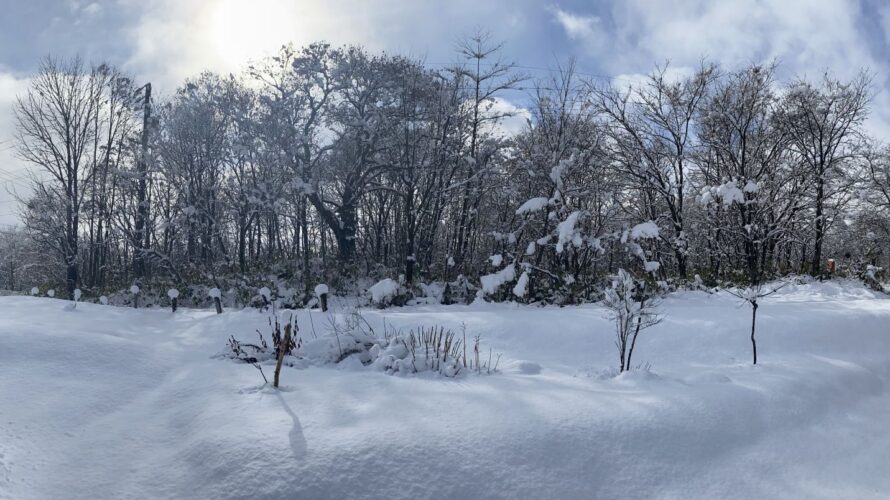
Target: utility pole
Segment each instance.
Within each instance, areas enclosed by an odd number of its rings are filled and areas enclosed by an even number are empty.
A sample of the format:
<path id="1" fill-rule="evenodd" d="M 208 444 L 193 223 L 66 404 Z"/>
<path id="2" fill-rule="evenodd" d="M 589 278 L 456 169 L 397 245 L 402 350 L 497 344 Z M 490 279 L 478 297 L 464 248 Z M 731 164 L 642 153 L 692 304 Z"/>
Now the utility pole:
<path id="1" fill-rule="evenodd" d="M 141 138 L 141 150 L 138 165 L 137 211 L 135 221 L 134 250 L 134 271 L 135 279 L 140 280 L 145 275 L 144 249 L 150 247 L 149 235 L 146 228 L 149 210 L 147 198 L 148 152 L 151 114 L 151 95 L 152 87 L 150 82 L 136 91 L 144 90 L 143 113 L 143 126 Z"/>

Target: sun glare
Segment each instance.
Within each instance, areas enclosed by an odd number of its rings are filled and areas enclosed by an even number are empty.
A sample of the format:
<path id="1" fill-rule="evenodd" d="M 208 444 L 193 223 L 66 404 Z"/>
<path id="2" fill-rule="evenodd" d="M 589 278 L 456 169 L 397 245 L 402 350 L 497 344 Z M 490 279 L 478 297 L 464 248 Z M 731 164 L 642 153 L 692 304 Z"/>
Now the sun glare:
<path id="1" fill-rule="evenodd" d="M 275 0 L 219 0 L 210 5 L 210 37 L 219 59 L 231 68 L 237 68 L 250 61 L 272 53 L 292 36 L 292 13 L 282 12 L 282 2 Z"/>

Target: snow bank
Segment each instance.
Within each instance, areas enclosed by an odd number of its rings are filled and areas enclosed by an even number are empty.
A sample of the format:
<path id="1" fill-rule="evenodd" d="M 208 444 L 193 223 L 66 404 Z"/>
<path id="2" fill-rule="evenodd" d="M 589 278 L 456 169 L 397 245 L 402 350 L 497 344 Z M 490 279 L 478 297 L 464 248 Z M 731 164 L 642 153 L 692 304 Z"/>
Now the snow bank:
<path id="1" fill-rule="evenodd" d="M 22 500 L 53 498 L 318 498 L 524 498 L 547 499 L 633 498 L 884 498 L 890 489 L 888 432 L 890 372 L 890 300 L 857 284 L 834 282 L 793 284 L 763 301 L 758 315 L 759 365 L 749 365 L 748 311 L 730 293 L 678 292 L 662 302 L 665 320 L 639 339 L 633 358 L 653 368 L 615 377 L 597 376 L 615 365 L 612 326 L 601 306 L 537 307 L 508 304 L 415 307 L 362 313 L 376 331 L 434 325 L 483 333 L 493 346 L 504 349 L 498 376 L 466 377 L 454 381 L 430 374 L 402 378 L 369 371 L 297 365 L 283 368 L 281 391 L 270 390 L 253 367 L 210 358 L 232 333 L 248 339 L 256 329 L 268 331 L 268 315 L 246 310 L 217 315 L 205 310 L 165 311 L 80 304 L 83 314 L 62 314 L 60 301 L 29 297 L 0 297 L 0 498 Z M 306 350 L 314 343 L 312 324 L 321 338 L 329 313 L 294 310 Z M 479 356 L 487 361 L 489 350 L 484 345 Z"/>

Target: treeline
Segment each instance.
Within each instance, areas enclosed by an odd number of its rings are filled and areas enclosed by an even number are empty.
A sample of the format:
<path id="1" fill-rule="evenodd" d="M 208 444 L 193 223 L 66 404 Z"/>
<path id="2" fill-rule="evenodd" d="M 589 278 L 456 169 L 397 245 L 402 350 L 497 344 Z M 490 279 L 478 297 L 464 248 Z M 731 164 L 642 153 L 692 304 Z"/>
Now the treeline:
<path id="1" fill-rule="evenodd" d="M 165 98 L 110 65 L 46 58 L 15 106 L 17 154 L 31 165 L 33 194 L 21 200 L 22 228 L 0 232 L 0 288 L 27 289 L 37 284 L 90 292 L 199 283 L 222 287 L 262 287 L 278 281 L 306 293 L 320 281 L 347 292 L 371 279 L 397 278 L 408 292 L 420 293 L 420 283 L 449 283 L 448 296 L 469 298 L 479 291 L 493 298 L 569 302 L 594 298 L 606 277 L 622 267 L 661 282 L 756 282 L 784 273 L 824 274 L 828 258 L 857 273 L 884 264 L 890 239 L 890 152 L 863 130 L 872 91 L 867 72 L 846 81 L 827 75 L 815 81 L 776 82 L 774 64 L 727 70 L 707 63 L 688 73 L 656 68 L 648 78 L 633 82 L 583 77 L 569 61 L 544 79 L 532 80 L 501 58 L 499 46 L 482 33 L 461 43 L 454 66 L 439 69 L 405 57 L 319 43 L 302 48 L 287 47 L 236 76 L 202 73 Z M 506 134 L 503 124 L 521 93 L 528 112 L 527 126 L 517 134 Z"/>

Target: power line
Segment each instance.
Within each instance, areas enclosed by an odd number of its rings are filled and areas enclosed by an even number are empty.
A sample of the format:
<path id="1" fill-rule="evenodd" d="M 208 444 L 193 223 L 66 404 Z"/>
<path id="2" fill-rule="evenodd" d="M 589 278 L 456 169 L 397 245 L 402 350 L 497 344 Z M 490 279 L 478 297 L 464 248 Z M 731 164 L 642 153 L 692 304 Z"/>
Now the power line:
<path id="1" fill-rule="evenodd" d="M 499 66 L 521 69 L 540 71 L 544 71 L 552 73 L 561 73 L 564 71 L 557 68 L 543 67 L 526 65 L 510 64 L 502 64 Z M 613 80 L 618 80 L 635 81 L 634 79 L 621 76 L 614 76 L 592 73 L 576 71 L 573 71 L 573 74 L 595 78 Z M 425 64 L 440 66 L 460 66 L 459 63 L 426 62 Z M 497 65 L 494 63 L 482 63 L 481 66 L 491 67 Z"/>

